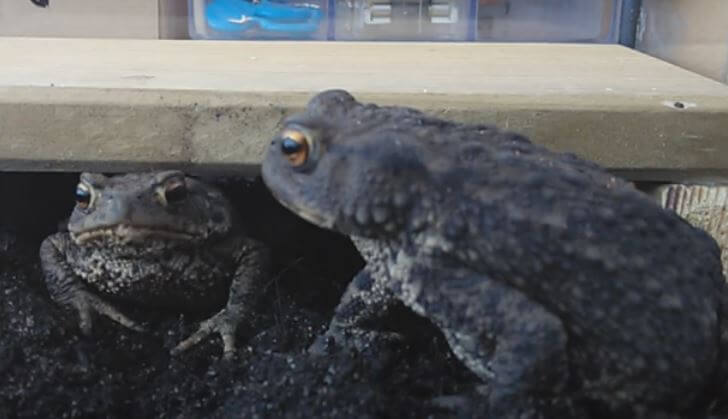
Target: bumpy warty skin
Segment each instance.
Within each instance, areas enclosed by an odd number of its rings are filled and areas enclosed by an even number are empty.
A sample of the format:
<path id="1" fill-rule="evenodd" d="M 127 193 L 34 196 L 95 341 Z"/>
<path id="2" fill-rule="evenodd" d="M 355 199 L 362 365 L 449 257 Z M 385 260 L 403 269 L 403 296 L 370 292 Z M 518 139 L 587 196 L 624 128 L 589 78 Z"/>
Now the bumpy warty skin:
<path id="1" fill-rule="evenodd" d="M 678 417 L 701 411 L 728 376 L 728 292 L 721 270 L 718 247 L 709 235 L 663 209 L 631 185 L 575 155 L 552 152 L 522 136 L 485 125 L 466 125 L 434 118 L 409 108 L 358 103 L 348 92 L 333 90 L 314 95 L 304 112 L 290 117 L 272 142 L 263 163 L 263 180 L 282 204 L 313 223 L 352 236 L 368 263 L 344 295 L 328 332 L 329 337 L 355 336 L 361 324 L 379 316 L 396 299 L 433 321 L 446 335 L 454 353 L 475 373 L 494 384 L 490 397 L 492 417 L 540 417 L 550 399 L 587 400 L 623 417 Z M 308 154 L 304 164 L 294 165 L 282 145 L 292 131 L 304 133 Z"/>
<path id="2" fill-rule="evenodd" d="M 222 309 L 211 321 L 203 335 L 216 331 L 224 336 L 226 353 L 234 351 L 234 334 L 236 326 L 250 315 L 256 298 L 258 285 L 267 272 L 269 255 L 265 246 L 245 236 L 239 228 L 229 203 L 218 189 L 176 171 L 163 171 L 110 177 L 87 173 L 81 175 L 80 186 L 89 191 L 88 203 L 77 204 L 68 220 L 68 232 L 57 233 L 47 238 L 41 246 L 40 255 L 48 289 L 52 298 L 61 305 L 74 308 L 79 312 L 82 331 L 90 332 L 89 316 L 91 311 L 106 315 L 129 327 L 141 328 L 111 306 L 110 301 L 122 301 L 142 306 L 171 309 L 183 312 Z M 170 192 L 171 187 L 181 188 Z"/>

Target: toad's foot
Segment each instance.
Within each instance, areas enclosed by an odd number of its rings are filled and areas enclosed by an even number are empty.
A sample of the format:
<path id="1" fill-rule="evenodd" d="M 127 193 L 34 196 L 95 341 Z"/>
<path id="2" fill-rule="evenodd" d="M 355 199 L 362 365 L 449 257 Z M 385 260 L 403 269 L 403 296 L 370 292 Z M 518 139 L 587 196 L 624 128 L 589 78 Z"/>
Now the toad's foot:
<path id="1" fill-rule="evenodd" d="M 95 295 L 83 290 L 77 290 L 73 295 L 67 298 L 67 302 L 76 309 L 79 315 L 79 325 L 80 329 L 84 335 L 90 335 L 92 328 L 92 311 L 103 315 L 120 324 L 130 329 L 140 332 L 146 331 L 143 327 L 122 313 L 113 306 Z"/>
<path id="2" fill-rule="evenodd" d="M 177 355 L 199 343 L 205 338 L 214 333 L 218 333 L 221 336 L 223 344 L 223 358 L 229 360 L 234 356 L 236 350 L 235 343 L 235 333 L 239 320 L 239 316 L 234 315 L 227 308 L 222 310 L 210 318 L 200 323 L 198 330 L 171 350 L 171 355 Z"/>

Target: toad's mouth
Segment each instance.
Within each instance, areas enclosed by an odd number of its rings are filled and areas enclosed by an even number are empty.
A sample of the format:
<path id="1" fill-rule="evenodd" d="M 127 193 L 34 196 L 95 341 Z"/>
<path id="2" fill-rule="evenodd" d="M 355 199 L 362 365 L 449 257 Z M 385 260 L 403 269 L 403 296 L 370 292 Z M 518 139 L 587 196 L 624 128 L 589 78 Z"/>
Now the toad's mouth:
<path id="1" fill-rule="evenodd" d="M 303 206 L 295 204 L 285 199 L 278 193 L 270 188 L 272 194 L 280 204 L 296 215 L 313 224 L 322 228 L 334 230 L 334 221 L 333 217 L 327 217 L 317 212 L 308 210 Z"/>
<path id="2" fill-rule="evenodd" d="M 141 240 L 149 238 L 155 238 L 173 241 L 191 241 L 196 237 L 191 233 L 161 228 L 153 228 L 123 224 L 112 226 L 105 226 L 88 230 L 82 232 L 70 233 L 72 239 L 78 244 L 82 244 L 91 241 L 107 238 L 114 238 L 119 240 L 124 243 Z"/>

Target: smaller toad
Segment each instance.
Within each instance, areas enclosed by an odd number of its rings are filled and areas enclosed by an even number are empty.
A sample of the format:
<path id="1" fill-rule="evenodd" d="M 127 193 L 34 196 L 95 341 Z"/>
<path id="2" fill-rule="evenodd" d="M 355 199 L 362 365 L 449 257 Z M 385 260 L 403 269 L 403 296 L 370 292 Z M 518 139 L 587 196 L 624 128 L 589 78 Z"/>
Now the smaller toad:
<path id="1" fill-rule="evenodd" d="M 179 171 L 162 171 L 109 177 L 99 174 L 83 173 L 76 189 L 76 205 L 68 222 L 68 232 L 55 233 L 45 239 L 40 248 L 40 256 L 48 290 L 53 300 L 62 306 L 72 308 L 78 313 L 80 329 L 85 334 L 91 334 L 93 313 L 101 314 L 129 328 L 139 331 L 143 330 L 142 326 L 117 309 L 112 301 L 121 301 L 148 307 L 190 311 L 220 309 L 215 315 L 201 322 L 197 331 L 174 348 L 173 355 L 186 350 L 212 334 L 218 334 L 222 337 L 224 357 L 229 358 L 235 353 L 235 332 L 240 323 L 249 320 L 259 284 L 267 274 L 270 253 L 264 245 L 244 235 L 235 221 L 231 205 L 219 190 Z"/>

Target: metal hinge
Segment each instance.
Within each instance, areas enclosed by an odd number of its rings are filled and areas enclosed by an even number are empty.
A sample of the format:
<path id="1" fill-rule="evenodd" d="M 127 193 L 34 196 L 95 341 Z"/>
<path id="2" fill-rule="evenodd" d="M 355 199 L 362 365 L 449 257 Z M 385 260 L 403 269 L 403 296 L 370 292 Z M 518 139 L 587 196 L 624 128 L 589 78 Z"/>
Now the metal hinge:
<path id="1" fill-rule="evenodd" d="M 428 9 L 431 23 L 443 24 L 454 23 L 458 22 L 458 9 L 451 0 L 433 0 Z"/>
<path id="2" fill-rule="evenodd" d="M 456 23 L 459 18 L 459 14 L 458 7 L 454 4 L 454 0 L 432 0 L 427 7 L 430 23 L 437 24 L 447 24 Z M 386 24 L 392 23 L 392 18 L 393 6 L 390 0 L 368 0 L 364 9 L 364 23 L 369 25 Z M 424 0 L 420 0 L 421 7 Z"/>
<path id="3" fill-rule="evenodd" d="M 391 24 L 392 6 L 389 0 L 369 0 L 366 7 L 364 9 L 364 23 L 376 25 L 379 24 Z"/>

